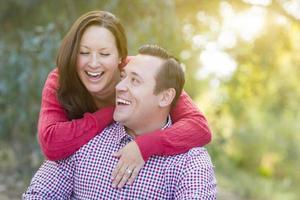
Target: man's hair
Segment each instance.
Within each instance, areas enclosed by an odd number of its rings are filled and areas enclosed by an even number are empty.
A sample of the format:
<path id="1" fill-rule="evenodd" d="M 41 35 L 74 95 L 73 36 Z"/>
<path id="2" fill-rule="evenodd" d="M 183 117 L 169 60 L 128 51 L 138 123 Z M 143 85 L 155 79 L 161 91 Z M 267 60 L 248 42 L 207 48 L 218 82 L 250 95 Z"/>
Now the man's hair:
<path id="1" fill-rule="evenodd" d="M 181 64 L 178 59 L 168 53 L 168 51 L 161 47 L 157 45 L 151 45 L 147 44 L 149 45 L 144 45 L 140 47 L 138 53 L 144 55 L 148 55 L 160 58 L 164 61 L 162 65 L 157 73 L 155 77 L 156 81 L 156 84 L 154 90 L 154 94 L 157 94 L 161 92 L 170 88 L 174 88 L 176 92 L 175 98 L 174 98 L 172 102 L 173 107 L 176 103 L 182 91 L 185 81 L 184 72 L 182 68 Z"/>

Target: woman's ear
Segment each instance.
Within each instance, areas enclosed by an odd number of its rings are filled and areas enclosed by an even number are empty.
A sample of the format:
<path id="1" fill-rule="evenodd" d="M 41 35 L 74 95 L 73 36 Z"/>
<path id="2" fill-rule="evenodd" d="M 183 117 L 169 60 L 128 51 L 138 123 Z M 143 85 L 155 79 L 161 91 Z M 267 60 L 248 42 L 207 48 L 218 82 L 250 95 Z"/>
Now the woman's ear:
<path id="1" fill-rule="evenodd" d="M 165 90 L 160 93 L 159 106 L 162 107 L 166 107 L 171 105 L 176 95 L 176 92 L 174 88 L 170 88 L 166 90 Z"/>

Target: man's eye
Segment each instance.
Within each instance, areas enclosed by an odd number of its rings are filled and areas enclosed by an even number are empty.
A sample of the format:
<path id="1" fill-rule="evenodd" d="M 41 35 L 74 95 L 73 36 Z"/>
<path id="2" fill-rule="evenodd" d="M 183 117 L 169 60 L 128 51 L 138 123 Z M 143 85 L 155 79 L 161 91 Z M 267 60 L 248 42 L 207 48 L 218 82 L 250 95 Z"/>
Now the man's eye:
<path id="1" fill-rule="evenodd" d="M 139 82 L 139 80 L 135 78 L 132 78 L 131 80 L 133 84 L 138 84 Z"/>
<path id="2" fill-rule="evenodd" d="M 111 54 L 107 53 L 100 53 L 101 56 L 109 56 Z"/>

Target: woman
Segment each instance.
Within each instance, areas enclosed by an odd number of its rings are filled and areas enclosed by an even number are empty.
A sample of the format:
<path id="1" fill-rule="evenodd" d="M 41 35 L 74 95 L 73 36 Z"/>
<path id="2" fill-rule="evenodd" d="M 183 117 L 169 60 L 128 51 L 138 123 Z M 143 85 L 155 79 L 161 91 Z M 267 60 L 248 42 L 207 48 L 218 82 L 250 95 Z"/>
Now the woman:
<path id="1" fill-rule="evenodd" d="M 113 110 L 115 99 L 115 86 L 119 80 L 119 67 L 126 65 L 127 51 L 127 41 L 124 30 L 118 19 L 110 13 L 102 11 L 91 11 L 77 19 L 63 40 L 57 56 L 57 68 L 50 73 L 44 86 L 38 128 L 39 141 L 42 149 L 47 158 L 51 160 L 56 160 L 65 158 L 72 154 L 85 144 L 112 122 Z M 173 126 L 163 131 L 161 130 L 138 137 L 135 141 L 128 144 L 114 155 L 120 159 L 113 174 L 115 185 L 121 187 L 129 180 L 131 184 L 138 173 L 129 175 L 124 172 L 129 166 L 137 172 L 141 169 L 145 161 L 152 155 L 172 155 L 184 152 L 195 146 L 202 146 L 210 142 L 211 134 L 204 117 L 193 104 L 190 98 L 184 93 L 171 113 Z"/>

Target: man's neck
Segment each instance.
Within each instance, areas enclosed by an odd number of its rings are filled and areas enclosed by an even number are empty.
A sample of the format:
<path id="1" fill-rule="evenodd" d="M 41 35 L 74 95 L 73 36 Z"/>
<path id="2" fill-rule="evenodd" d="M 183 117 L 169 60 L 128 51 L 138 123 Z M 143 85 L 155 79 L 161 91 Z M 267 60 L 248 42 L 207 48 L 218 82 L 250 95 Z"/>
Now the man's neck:
<path id="1" fill-rule="evenodd" d="M 168 122 L 169 118 L 168 115 L 165 119 L 155 123 L 150 123 L 145 126 L 129 128 L 130 127 L 125 127 L 126 132 L 131 136 L 134 137 L 158 130 L 164 129 Z"/>

